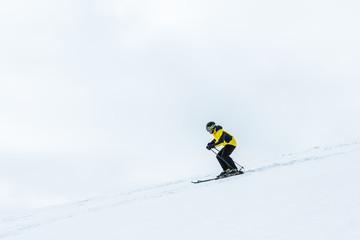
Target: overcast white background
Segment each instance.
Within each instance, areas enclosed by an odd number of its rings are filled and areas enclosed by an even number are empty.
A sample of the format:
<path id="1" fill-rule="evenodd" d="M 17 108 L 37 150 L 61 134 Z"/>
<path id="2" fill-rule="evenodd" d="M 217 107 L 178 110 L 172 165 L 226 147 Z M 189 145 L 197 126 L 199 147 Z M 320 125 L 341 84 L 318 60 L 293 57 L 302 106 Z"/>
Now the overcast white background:
<path id="1" fill-rule="evenodd" d="M 291 1 L 211 1 L 207 0 L 171 1 L 51 0 L 15 0 L 0 2 L 0 211 L 14 208 L 33 207 L 69 201 L 114 190 L 146 185 L 221 170 L 212 153 L 204 149 L 211 136 L 204 130 L 207 121 L 215 121 L 236 137 L 239 146 L 233 155 L 236 161 L 248 168 L 265 163 L 287 153 L 325 145 L 358 140 L 360 135 L 360 77 L 359 16 L 360 4 L 356 1 L 335 1 L 313 0 Z"/>

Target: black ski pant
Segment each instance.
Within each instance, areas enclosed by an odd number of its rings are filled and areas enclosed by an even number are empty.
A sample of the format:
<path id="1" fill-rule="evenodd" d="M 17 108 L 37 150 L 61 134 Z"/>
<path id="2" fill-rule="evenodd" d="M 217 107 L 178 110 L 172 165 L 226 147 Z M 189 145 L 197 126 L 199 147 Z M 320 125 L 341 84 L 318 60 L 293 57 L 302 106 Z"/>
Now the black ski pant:
<path id="1" fill-rule="evenodd" d="M 233 160 L 230 156 L 233 151 L 234 151 L 235 147 L 236 146 L 231 145 L 227 145 L 218 152 L 217 156 L 216 156 L 221 166 L 224 171 L 227 169 L 237 169 L 237 168 Z"/>

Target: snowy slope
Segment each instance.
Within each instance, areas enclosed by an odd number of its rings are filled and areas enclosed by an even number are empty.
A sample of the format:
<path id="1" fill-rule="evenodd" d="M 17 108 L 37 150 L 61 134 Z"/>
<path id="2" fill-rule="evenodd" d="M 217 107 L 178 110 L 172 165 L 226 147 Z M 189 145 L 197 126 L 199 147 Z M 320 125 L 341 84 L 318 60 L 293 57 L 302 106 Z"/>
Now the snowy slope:
<path id="1" fill-rule="evenodd" d="M 360 189 L 358 185 L 360 181 L 358 170 L 360 166 L 360 143 L 351 143 L 323 148 L 319 147 L 299 153 L 286 155 L 277 162 L 267 166 L 261 166 L 251 173 L 218 181 L 200 184 L 190 184 L 191 180 L 207 176 L 202 176 L 166 183 L 160 186 L 148 187 L 128 192 L 88 199 L 64 205 L 45 208 L 1 217 L 0 222 L 0 239 L 23 240 L 72 240 L 85 239 L 90 240 L 111 239 L 219 239 L 231 237 L 238 239 L 285 239 L 315 239 L 360 239 Z"/>

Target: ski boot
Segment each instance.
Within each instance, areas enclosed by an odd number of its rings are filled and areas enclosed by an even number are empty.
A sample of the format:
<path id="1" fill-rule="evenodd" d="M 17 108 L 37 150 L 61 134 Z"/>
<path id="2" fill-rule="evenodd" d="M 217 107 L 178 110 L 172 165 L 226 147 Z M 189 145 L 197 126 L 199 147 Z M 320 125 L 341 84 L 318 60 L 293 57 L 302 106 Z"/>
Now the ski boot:
<path id="1" fill-rule="evenodd" d="M 222 178 L 227 177 L 235 174 L 233 173 L 237 171 L 237 169 L 227 169 L 225 170 L 218 175 L 217 178 Z"/>

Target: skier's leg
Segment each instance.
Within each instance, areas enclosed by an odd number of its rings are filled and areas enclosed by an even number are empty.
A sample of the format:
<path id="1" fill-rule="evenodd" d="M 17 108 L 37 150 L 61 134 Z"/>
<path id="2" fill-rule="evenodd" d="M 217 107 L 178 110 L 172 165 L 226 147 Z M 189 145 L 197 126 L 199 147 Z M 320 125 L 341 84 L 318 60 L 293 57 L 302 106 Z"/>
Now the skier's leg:
<path id="1" fill-rule="evenodd" d="M 221 158 L 225 160 L 227 164 L 225 165 L 230 165 L 226 168 L 236 169 L 237 169 L 237 168 L 233 160 L 230 156 L 233 151 L 234 151 L 235 147 L 236 146 L 230 145 L 226 145 L 219 153 L 219 155 L 222 150 Z"/>
<path id="2" fill-rule="evenodd" d="M 224 160 L 220 159 L 223 157 L 221 157 L 224 151 L 224 148 L 220 150 L 216 157 L 223 170 L 225 171 L 227 171 L 225 170 L 229 168 L 228 164 L 225 163 Z"/>

